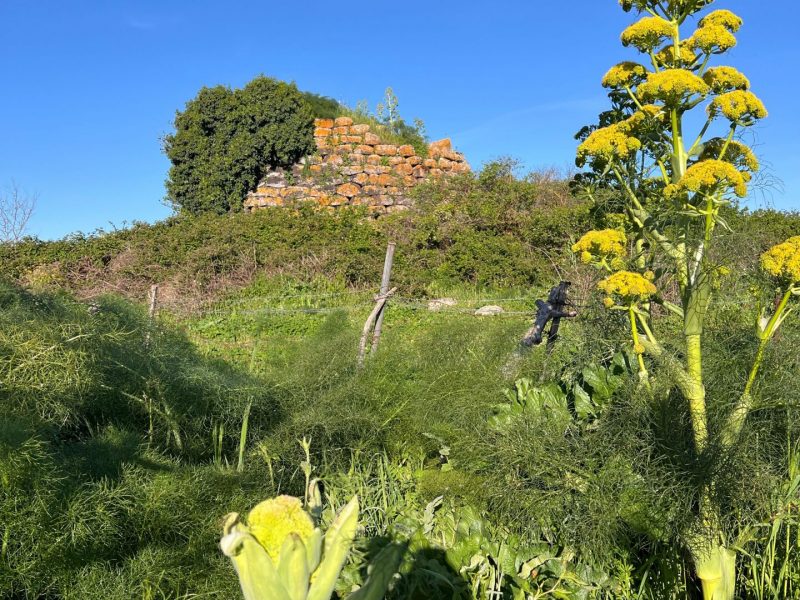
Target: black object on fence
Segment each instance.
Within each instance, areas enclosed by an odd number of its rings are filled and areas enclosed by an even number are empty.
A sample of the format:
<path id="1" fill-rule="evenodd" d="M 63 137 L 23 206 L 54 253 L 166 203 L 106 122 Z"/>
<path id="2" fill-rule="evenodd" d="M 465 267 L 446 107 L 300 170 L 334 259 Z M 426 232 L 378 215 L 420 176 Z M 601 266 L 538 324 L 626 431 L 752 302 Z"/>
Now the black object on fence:
<path id="1" fill-rule="evenodd" d="M 547 347 L 550 351 L 557 337 L 561 318 L 572 318 L 578 315 L 576 311 L 567 309 L 571 304 L 568 298 L 568 289 L 571 283 L 567 281 L 562 281 L 550 290 L 547 301 L 536 300 L 537 311 L 534 324 L 528 331 L 522 341 L 522 345 L 528 347 L 542 343 L 544 329 L 551 320 L 552 322 L 548 331 Z"/>

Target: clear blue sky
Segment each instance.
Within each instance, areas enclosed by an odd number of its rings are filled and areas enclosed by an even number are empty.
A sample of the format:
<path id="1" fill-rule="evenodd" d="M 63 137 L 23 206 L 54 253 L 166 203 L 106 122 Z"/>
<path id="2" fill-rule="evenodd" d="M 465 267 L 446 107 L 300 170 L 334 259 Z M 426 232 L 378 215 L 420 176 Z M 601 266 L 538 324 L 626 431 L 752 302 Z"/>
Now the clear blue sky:
<path id="1" fill-rule="evenodd" d="M 351 104 L 365 98 L 373 108 L 387 86 L 395 88 L 403 116 L 423 118 L 433 139 L 449 136 L 475 167 L 492 158 L 508 155 L 520 159 L 527 168 L 572 166 L 575 146 L 572 134 L 606 106 L 599 80 L 609 65 L 635 55 L 618 44 L 619 32 L 635 18 L 619 10 L 616 0 L 531 1 L 406 0 L 400 3 L 353 0 L 327 2 L 168 0 L 115 1 L 1 0 L 0 5 L 0 67 L 5 85 L 0 100 L 0 185 L 14 179 L 19 186 L 40 196 L 30 231 L 45 239 L 136 220 L 154 221 L 171 213 L 162 202 L 168 163 L 160 151 L 159 137 L 170 130 L 174 113 L 204 85 L 241 86 L 259 73 L 296 82 L 301 89 L 318 92 Z M 750 203 L 800 211 L 800 111 L 798 107 L 800 48 L 796 41 L 796 3 L 788 0 L 719 0 L 716 6 L 734 10 L 746 19 L 737 47 L 726 61 L 746 72 L 771 113 L 757 132 L 758 154 L 784 186 L 755 196 Z"/>

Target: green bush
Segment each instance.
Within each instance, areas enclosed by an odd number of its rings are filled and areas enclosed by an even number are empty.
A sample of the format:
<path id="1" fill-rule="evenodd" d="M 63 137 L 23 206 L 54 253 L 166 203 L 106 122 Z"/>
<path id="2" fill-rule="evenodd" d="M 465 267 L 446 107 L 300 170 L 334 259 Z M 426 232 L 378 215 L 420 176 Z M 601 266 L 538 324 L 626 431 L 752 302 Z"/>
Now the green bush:
<path id="1" fill-rule="evenodd" d="M 175 132 L 164 138 L 164 150 L 172 164 L 167 183 L 167 199 L 180 211 L 195 214 L 210 212 L 219 214 L 240 210 L 246 194 L 254 189 L 265 172 L 271 168 L 292 165 L 314 149 L 312 107 L 294 85 L 259 76 L 241 89 L 232 90 L 223 86 L 202 89 L 175 118 Z"/>

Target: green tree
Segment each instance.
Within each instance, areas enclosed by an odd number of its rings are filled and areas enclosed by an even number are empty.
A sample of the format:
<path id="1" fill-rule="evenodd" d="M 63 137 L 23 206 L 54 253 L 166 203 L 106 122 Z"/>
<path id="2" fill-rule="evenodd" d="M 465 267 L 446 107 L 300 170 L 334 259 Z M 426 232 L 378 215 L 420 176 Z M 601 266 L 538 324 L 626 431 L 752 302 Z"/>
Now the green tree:
<path id="1" fill-rule="evenodd" d="M 260 76 L 242 88 L 233 90 L 223 86 L 202 89 L 175 118 L 175 132 L 164 138 L 164 150 L 172 164 L 166 185 L 168 199 L 177 210 L 193 214 L 212 212 L 220 214 L 240 210 L 246 194 L 254 189 L 266 170 L 277 167 L 288 167 L 313 151 L 313 112 L 307 100 L 295 85 Z"/>
<path id="2" fill-rule="evenodd" d="M 600 128 L 584 131 L 578 151 L 578 166 L 588 164 L 593 172 L 583 181 L 619 191 L 631 240 L 620 230 L 589 231 L 573 248 L 587 262 L 609 274 L 599 285 L 609 310 L 622 312 L 628 320 L 643 392 L 676 388 L 685 400 L 694 445 L 697 488 L 696 514 L 691 526 L 680 532 L 707 600 L 730 600 L 735 596 L 736 538 L 742 515 L 731 514 L 729 499 L 719 484 L 719 476 L 735 461 L 735 447 L 755 403 L 753 389 L 769 343 L 791 309 L 789 304 L 800 292 L 800 237 L 793 237 L 762 255 L 762 266 L 778 288 L 778 300 L 770 314 L 757 317 L 758 348 L 740 396 L 718 418 L 708 410 L 703 364 L 705 324 L 719 281 L 726 271 L 715 251 L 720 233 L 728 227 L 722 215 L 737 197 L 746 196 L 747 186 L 759 164 L 751 149 L 740 141 L 740 133 L 768 115 L 762 102 L 750 91 L 750 80 L 731 66 L 711 66 L 712 59 L 734 47 L 742 20 L 730 11 L 718 9 L 701 17 L 690 37 L 683 37 L 685 25 L 714 0 L 619 0 L 624 10 L 646 14 L 622 33 L 622 44 L 638 49 L 647 65 L 627 61 L 610 68 L 602 83 L 612 90 L 612 110 L 602 115 Z M 674 352 L 655 338 L 674 326 L 680 346 Z M 654 321 L 653 303 L 660 303 L 674 316 Z M 688 132 L 697 121 L 697 132 Z"/>

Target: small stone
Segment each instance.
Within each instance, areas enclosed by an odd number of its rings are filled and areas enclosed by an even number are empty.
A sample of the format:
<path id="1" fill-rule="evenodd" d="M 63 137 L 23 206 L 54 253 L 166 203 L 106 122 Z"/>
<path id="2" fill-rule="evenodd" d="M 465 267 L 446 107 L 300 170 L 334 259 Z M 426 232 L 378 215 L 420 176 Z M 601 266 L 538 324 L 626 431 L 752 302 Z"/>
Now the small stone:
<path id="1" fill-rule="evenodd" d="M 457 301 L 453 298 L 444 297 L 446 298 L 439 298 L 428 301 L 428 310 L 433 312 L 437 312 L 443 309 L 443 308 L 455 306 L 457 305 Z"/>
<path id="2" fill-rule="evenodd" d="M 475 311 L 475 316 L 494 316 L 505 312 L 503 308 L 499 306 L 495 305 L 487 305 L 480 308 Z"/>
<path id="3" fill-rule="evenodd" d="M 353 119 L 349 117 L 339 117 L 335 119 L 335 125 L 339 127 L 345 126 L 349 126 L 353 125 Z"/>

